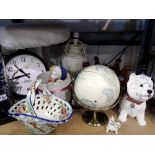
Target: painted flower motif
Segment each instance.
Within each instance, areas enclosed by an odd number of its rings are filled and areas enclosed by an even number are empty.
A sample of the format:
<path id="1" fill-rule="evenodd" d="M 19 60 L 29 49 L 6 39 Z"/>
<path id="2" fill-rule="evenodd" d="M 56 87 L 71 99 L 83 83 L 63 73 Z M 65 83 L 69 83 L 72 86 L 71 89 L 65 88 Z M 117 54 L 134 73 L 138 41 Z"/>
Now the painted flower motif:
<path id="1" fill-rule="evenodd" d="M 38 127 L 36 123 L 34 122 L 30 122 L 29 124 L 35 129 L 39 130 L 40 132 L 45 133 L 45 131 Z"/>
<path id="2" fill-rule="evenodd" d="M 44 96 L 44 98 L 49 105 L 51 102 L 50 96 Z"/>
<path id="3" fill-rule="evenodd" d="M 24 113 L 28 112 L 26 105 L 21 105 L 23 106 L 18 107 L 17 110 L 18 113 Z"/>
<path id="4" fill-rule="evenodd" d="M 67 117 L 67 111 L 64 107 L 61 112 L 63 117 L 63 118 Z"/>

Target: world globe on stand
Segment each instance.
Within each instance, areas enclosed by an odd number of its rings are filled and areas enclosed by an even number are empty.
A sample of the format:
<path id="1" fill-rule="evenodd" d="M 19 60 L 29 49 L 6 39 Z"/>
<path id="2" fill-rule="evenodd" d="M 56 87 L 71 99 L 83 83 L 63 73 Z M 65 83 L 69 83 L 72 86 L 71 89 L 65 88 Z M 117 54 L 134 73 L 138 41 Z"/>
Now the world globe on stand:
<path id="1" fill-rule="evenodd" d="M 94 111 L 99 111 L 104 110 L 109 108 L 115 103 L 119 96 L 120 92 L 120 83 L 118 78 L 114 71 L 107 67 L 102 65 L 95 65 L 84 68 L 79 74 L 78 74 L 75 80 L 74 86 L 74 90 L 75 96 L 81 106 L 87 109 Z"/>

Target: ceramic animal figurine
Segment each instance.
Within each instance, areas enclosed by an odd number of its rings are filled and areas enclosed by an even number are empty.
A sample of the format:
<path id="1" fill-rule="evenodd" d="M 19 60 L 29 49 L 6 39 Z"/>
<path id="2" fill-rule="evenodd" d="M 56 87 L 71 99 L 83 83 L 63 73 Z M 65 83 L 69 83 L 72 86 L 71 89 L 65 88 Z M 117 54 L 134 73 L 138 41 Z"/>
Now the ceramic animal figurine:
<path id="1" fill-rule="evenodd" d="M 116 133 L 114 134 L 118 134 L 118 130 L 121 126 L 120 122 L 116 122 L 114 117 L 112 116 L 111 116 L 106 127 L 106 132 L 113 131 Z"/>
<path id="2" fill-rule="evenodd" d="M 91 65 L 90 64 L 88 61 L 83 63 L 83 68 L 85 68 Z"/>
<path id="3" fill-rule="evenodd" d="M 100 61 L 98 56 L 94 56 L 94 64 L 100 64 Z"/>
<path id="4" fill-rule="evenodd" d="M 129 77 L 131 73 L 131 66 L 124 66 L 122 70 L 120 70 L 120 74 L 119 78 L 122 85 L 126 90 L 127 83 L 129 79 Z"/>
<path id="5" fill-rule="evenodd" d="M 120 74 L 120 65 L 122 60 L 119 58 L 115 61 L 114 65 L 110 66 L 109 67 L 116 73 L 119 78 Z"/>
<path id="6" fill-rule="evenodd" d="M 149 77 L 143 74 L 137 75 L 134 73 L 132 73 L 129 78 L 128 82 L 127 83 L 127 94 L 123 97 L 122 102 L 120 105 L 120 113 L 118 119 L 119 121 L 124 122 L 127 120 L 127 116 L 134 117 L 136 118 L 140 126 L 145 126 L 146 124 L 145 117 L 146 101 L 151 98 L 152 98 L 154 93 L 153 86 L 153 82 L 151 79 L 151 77 Z"/>

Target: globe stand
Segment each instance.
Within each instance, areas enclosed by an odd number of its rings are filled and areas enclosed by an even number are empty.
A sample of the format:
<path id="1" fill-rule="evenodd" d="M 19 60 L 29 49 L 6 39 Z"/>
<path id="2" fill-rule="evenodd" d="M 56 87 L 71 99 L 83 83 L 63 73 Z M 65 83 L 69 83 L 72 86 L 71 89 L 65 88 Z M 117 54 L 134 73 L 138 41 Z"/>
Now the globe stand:
<path id="1" fill-rule="evenodd" d="M 87 124 L 91 126 L 97 127 L 105 125 L 108 121 L 108 117 L 107 116 L 104 112 L 90 111 L 85 111 L 82 116 L 83 121 Z"/>

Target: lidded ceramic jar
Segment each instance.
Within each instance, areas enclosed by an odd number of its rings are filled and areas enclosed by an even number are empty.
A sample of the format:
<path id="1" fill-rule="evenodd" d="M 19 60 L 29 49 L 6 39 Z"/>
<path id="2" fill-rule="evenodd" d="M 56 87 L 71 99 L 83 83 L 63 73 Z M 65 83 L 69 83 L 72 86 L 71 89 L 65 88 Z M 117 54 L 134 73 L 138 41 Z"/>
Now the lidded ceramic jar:
<path id="1" fill-rule="evenodd" d="M 87 61 L 86 56 L 85 50 L 85 46 L 81 41 L 77 40 L 76 41 L 72 39 L 67 43 L 65 50 L 65 53 L 63 57 L 62 58 L 62 66 L 63 66 L 69 71 L 72 76 L 76 75 L 83 67 L 83 63 Z"/>

